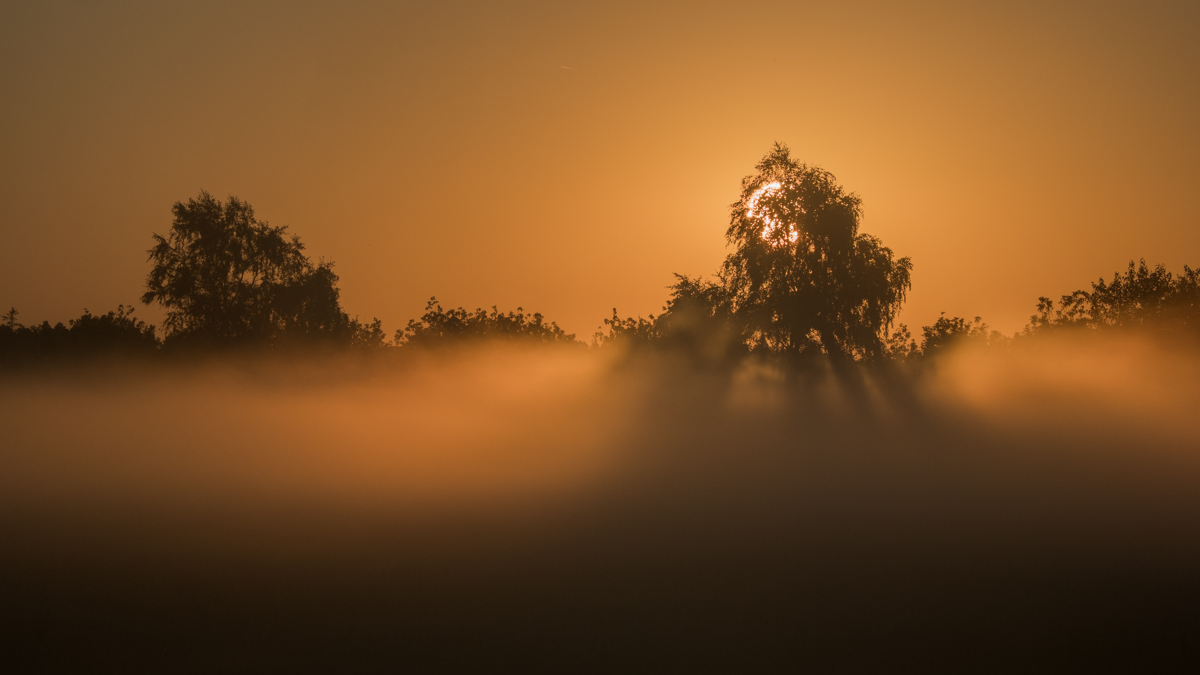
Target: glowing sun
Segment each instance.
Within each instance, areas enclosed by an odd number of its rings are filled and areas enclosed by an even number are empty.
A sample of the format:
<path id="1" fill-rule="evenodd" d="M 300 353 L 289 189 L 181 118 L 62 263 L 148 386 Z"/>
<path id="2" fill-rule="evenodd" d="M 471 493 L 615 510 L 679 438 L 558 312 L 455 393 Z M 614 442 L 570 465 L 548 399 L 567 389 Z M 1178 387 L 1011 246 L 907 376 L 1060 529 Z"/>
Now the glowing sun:
<path id="1" fill-rule="evenodd" d="M 759 211 L 759 202 L 763 197 L 773 195 L 779 192 L 783 187 L 780 182 L 772 182 L 759 187 L 750 197 L 747 204 L 747 216 L 761 221 L 765 224 L 761 234 L 762 239 L 769 242 L 776 242 L 776 232 L 782 225 L 777 219 L 768 213 Z M 787 238 L 789 242 L 794 243 L 798 240 L 799 234 L 795 227 L 789 224 Z"/>

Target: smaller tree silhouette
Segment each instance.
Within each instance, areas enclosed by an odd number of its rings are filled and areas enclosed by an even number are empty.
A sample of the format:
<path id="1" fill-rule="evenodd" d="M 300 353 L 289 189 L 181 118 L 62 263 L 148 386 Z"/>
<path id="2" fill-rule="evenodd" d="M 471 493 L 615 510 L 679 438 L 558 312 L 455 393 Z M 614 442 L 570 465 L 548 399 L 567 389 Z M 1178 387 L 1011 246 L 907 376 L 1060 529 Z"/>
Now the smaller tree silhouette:
<path id="1" fill-rule="evenodd" d="M 158 302 L 168 310 L 164 325 L 170 340 L 213 344 L 278 343 L 284 341 L 326 340 L 344 343 L 373 340 L 370 328 L 350 319 L 340 306 L 336 275 L 331 262 L 311 262 L 299 238 L 256 218 L 252 206 L 232 196 L 223 203 L 202 190 L 198 197 L 172 206 L 173 222 L 168 235 L 154 234 L 155 246 L 148 251 L 153 267 L 147 278 L 143 303 Z"/>

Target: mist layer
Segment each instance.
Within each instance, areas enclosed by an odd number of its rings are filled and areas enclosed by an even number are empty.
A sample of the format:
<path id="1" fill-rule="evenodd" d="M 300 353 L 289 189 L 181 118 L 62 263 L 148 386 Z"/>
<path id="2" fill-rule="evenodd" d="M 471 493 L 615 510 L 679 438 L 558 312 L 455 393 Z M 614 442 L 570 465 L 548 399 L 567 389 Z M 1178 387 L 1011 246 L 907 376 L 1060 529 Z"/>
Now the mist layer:
<path id="1" fill-rule="evenodd" d="M 1110 667 L 1184 664 L 1196 654 L 1200 584 L 1200 426 L 1194 418 L 1200 358 L 1191 352 L 1133 338 L 1045 339 L 1002 351 L 959 351 L 914 369 L 785 370 L 765 361 L 705 371 L 658 356 L 620 358 L 577 350 L 478 349 L 403 362 L 285 362 L 11 377 L 0 383 L 2 583 L 7 615 L 20 621 L 7 640 L 20 664 L 171 671 L 341 669 L 623 671 L 770 670 L 808 666 L 833 671 Z"/>

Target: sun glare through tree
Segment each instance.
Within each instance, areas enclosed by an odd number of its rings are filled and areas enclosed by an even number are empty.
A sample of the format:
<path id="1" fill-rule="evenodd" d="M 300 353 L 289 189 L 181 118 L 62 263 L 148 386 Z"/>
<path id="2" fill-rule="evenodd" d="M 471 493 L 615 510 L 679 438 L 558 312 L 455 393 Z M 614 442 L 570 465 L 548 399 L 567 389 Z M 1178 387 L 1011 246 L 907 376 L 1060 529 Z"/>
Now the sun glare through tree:
<path id="1" fill-rule="evenodd" d="M 786 238 L 782 234 L 783 223 L 764 206 L 759 205 L 764 197 L 769 198 L 779 194 L 784 186 L 778 182 L 772 182 L 762 186 L 753 192 L 747 201 L 746 211 L 749 218 L 761 221 L 763 225 L 761 236 L 764 241 L 782 246 L 784 238 L 789 243 L 796 243 L 799 237 L 799 232 L 796 226 L 791 222 L 787 223 Z M 803 214 L 802 209 L 798 215 Z"/>

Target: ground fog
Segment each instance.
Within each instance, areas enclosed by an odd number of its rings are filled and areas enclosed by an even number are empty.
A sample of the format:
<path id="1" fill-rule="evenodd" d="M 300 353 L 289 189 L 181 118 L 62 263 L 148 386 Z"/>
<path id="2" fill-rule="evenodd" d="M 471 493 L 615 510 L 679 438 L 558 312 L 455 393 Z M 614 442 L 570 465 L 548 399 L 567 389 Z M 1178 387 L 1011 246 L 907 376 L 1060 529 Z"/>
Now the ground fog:
<path id="1" fill-rule="evenodd" d="M 1052 336 L 999 349 L 962 349 L 928 362 L 836 369 L 750 360 L 731 367 L 701 367 L 662 356 L 566 349 L 476 348 L 396 361 L 332 358 L 99 368 L 83 373 L 25 372 L 0 379 L 1 582 L 12 657 L 27 667 L 87 664 L 93 670 L 251 671 L 352 668 L 571 672 L 737 670 L 764 671 L 810 666 L 833 672 L 927 669 L 1118 669 L 1151 663 L 1185 668 L 1200 646 L 1200 421 L 1200 353 L 1139 338 Z"/>

